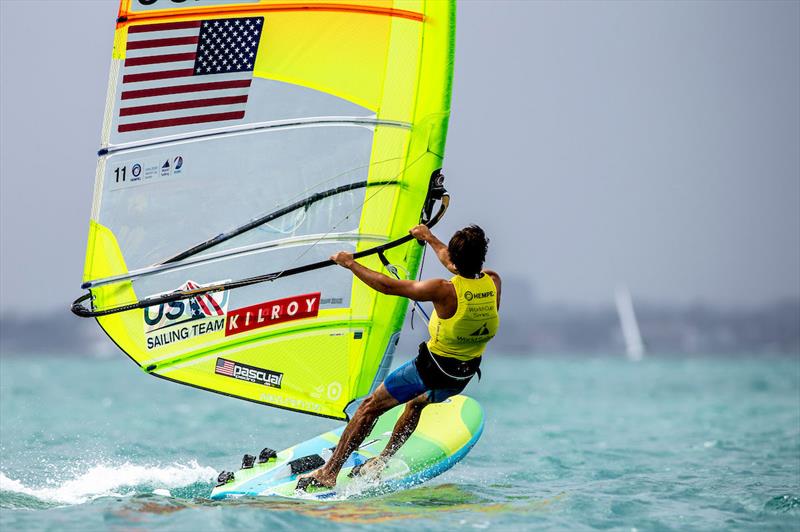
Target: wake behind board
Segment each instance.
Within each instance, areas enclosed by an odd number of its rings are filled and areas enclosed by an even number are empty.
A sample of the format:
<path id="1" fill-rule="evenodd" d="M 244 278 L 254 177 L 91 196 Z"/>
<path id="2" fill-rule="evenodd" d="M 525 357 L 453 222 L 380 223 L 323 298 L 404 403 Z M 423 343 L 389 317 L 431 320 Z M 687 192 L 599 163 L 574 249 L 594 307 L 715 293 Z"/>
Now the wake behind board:
<path id="1" fill-rule="evenodd" d="M 214 488 L 211 499 L 243 497 L 277 497 L 324 499 L 342 499 L 360 494 L 385 493 L 409 487 L 433 478 L 446 471 L 463 458 L 477 441 L 483 429 L 483 411 L 478 401 L 458 394 L 443 403 L 429 405 L 423 410 L 418 427 L 408 440 L 388 463 L 379 478 L 374 480 L 348 476 L 351 470 L 382 451 L 388 441 L 397 420 L 403 411 L 404 405 L 399 405 L 380 417 L 372 431 L 359 448 L 350 456 L 339 474 L 336 487 L 329 490 L 315 489 L 307 493 L 295 489 L 299 477 L 319 467 L 329 458 L 343 431 L 342 427 L 276 453 L 262 453 L 258 461 L 267 460 L 234 472 L 234 478 Z"/>

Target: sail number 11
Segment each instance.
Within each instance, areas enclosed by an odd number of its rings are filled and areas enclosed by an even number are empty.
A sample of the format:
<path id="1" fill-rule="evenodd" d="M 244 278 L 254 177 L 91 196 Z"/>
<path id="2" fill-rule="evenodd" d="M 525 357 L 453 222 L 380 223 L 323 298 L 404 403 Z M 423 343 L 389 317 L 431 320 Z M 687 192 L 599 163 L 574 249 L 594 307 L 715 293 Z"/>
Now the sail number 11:
<path id="1" fill-rule="evenodd" d="M 128 179 L 127 165 L 123 166 L 114 168 L 115 183 L 126 182 Z M 130 175 L 131 173 L 131 181 L 138 181 L 140 176 L 142 172 L 142 165 L 138 163 L 132 165 Z"/>

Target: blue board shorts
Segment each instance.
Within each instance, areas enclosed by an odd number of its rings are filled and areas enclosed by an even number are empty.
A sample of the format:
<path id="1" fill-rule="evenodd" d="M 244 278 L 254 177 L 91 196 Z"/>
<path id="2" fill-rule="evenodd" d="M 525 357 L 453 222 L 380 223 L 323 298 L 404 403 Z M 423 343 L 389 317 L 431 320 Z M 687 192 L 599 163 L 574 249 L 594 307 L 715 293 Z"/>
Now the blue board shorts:
<path id="1" fill-rule="evenodd" d="M 431 356 L 425 344 L 420 344 L 420 354 L 414 359 L 403 364 L 387 376 L 384 381 L 384 385 L 391 396 L 401 403 L 405 403 L 414 398 L 427 392 L 429 401 L 433 403 L 439 403 L 462 392 L 472 378 L 458 380 L 438 379 L 439 383 L 433 386 L 426 385 L 419 370 L 420 364 L 423 368 L 430 367 L 425 358 Z M 437 381 L 428 376 L 428 382 Z"/>

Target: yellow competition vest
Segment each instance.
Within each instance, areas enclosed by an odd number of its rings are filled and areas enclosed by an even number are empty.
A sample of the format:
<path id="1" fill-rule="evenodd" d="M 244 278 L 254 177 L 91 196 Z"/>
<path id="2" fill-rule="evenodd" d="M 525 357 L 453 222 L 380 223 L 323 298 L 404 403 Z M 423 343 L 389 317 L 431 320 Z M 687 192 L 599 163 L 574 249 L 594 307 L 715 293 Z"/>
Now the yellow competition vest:
<path id="1" fill-rule="evenodd" d="M 485 273 L 478 279 L 468 279 L 457 275 L 451 279 L 458 298 L 457 310 L 451 318 L 441 320 L 434 309 L 429 324 L 429 331 L 431 338 L 427 344 L 430 351 L 435 354 L 464 361 L 473 359 L 481 356 L 487 344 L 496 334 L 499 324 L 496 287 L 491 277 Z"/>

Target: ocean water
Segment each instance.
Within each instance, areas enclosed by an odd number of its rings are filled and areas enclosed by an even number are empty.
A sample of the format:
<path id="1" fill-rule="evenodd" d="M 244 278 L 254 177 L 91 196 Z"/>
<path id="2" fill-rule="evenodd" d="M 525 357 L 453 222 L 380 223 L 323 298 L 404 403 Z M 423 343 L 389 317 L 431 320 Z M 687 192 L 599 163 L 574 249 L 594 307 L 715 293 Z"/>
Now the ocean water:
<path id="1" fill-rule="evenodd" d="M 467 393 L 482 402 L 487 415 L 484 435 L 469 455 L 449 472 L 416 488 L 368 499 L 333 502 L 250 500 L 217 503 L 207 499 L 218 470 L 236 468 L 243 453 L 255 453 L 265 446 L 281 449 L 336 426 L 337 422 L 277 410 L 180 386 L 144 375 L 122 355 L 110 359 L 0 358 L 0 530 L 349 530 L 353 529 L 420 530 L 466 529 L 797 530 L 800 526 L 800 357 L 706 358 L 652 358 L 633 364 L 619 357 L 486 357 L 483 382 L 470 384 Z"/>

